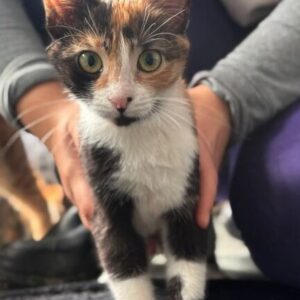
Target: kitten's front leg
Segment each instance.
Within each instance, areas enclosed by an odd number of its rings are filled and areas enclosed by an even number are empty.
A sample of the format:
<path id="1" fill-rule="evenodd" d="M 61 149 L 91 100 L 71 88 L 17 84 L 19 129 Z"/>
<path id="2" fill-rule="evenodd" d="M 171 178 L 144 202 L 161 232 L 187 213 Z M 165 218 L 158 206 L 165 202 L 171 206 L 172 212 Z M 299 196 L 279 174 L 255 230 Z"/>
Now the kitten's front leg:
<path id="1" fill-rule="evenodd" d="M 109 286 L 116 300 L 155 300 L 151 282 L 147 275 L 148 261 L 146 247 L 144 240 L 136 231 L 132 224 L 132 215 L 133 205 L 130 199 L 126 198 L 120 199 L 120 193 L 112 193 L 119 196 L 117 200 L 112 194 L 108 204 L 103 203 L 96 205 L 95 212 L 96 210 L 93 227 L 93 233 L 98 249 L 99 255 L 102 265 L 109 276 Z"/>
<path id="2" fill-rule="evenodd" d="M 196 225 L 194 210 L 187 207 L 183 207 L 172 211 L 166 215 L 166 219 L 165 226 L 163 230 L 163 238 L 165 250 L 168 259 L 167 270 L 169 297 L 170 300 L 202 300 L 205 298 L 206 276 L 206 259 L 208 254 L 209 238 L 209 230 L 202 230 Z"/>
<path id="3" fill-rule="evenodd" d="M 121 155 L 111 149 L 104 147 L 95 147 L 90 149 L 86 148 L 83 155 L 87 168 L 90 181 L 93 188 L 96 200 L 92 225 L 92 233 L 98 250 L 98 254 L 103 267 L 109 276 L 109 284 L 116 300 L 155 300 L 151 283 L 147 276 L 148 260 L 145 242 L 141 235 L 138 234 L 133 225 L 134 202 L 130 196 L 120 191 L 116 188 L 117 184 L 114 179 L 120 167 Z"/>

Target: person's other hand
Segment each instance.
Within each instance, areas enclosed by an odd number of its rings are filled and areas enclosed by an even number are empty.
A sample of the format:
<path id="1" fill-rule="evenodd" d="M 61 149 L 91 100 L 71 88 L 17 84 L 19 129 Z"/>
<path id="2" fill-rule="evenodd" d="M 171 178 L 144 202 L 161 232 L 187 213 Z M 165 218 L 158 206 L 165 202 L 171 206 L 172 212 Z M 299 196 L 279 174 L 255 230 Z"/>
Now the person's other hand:
<path id="1" fill-rule="evenodd" d="M 32 89 L 23 96 L 17 107 L 18 112 L 21 116 L 21 121 L 27 129 L 41 139 L 52 153 L 58 170 L 65 194 L 77 207 L 83 224 L 90 229 L 90 222 L 93 212 L 93 194 L 86 178 L 79 154 L 78 124 L 79 116 L 79 108 L 77 104 L 69 101 L 64 93 L 61 84 L 57 82 L 49 82 L 38 86 Z"/>
<path id="2" fill-rule="evenodd" d="M 218 180 L 218 171 L 221 163 L 231 134 L 230 115 L 228 106 L 208 87 L 204 85 L 200 85 L 188 90 L 189 96 L 191 97 L 194 110 L 199 140 L 200 154 L 200 197 L 196 216 L 198 225 L 203 228 L 207 227 L 209 223 L 211 212 L 216 196 Z"/>

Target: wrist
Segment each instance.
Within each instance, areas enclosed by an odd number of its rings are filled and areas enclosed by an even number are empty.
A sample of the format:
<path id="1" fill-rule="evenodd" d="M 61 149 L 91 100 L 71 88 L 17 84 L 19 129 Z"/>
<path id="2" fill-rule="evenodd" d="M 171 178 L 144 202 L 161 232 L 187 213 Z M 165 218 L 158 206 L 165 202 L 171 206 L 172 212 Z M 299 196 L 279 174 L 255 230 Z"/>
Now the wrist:
<path id="1" fill-rule="evenodd" d="M 56 142 L 58 134 L 56 132 L 63 132 L 67 126 L 68 117 L 71 115 L 74 110 L 74 103 L 68 100 L 67 96 L 61 83 L 57 81 L 48 82 L 38 85 L 30 90 L 25 94 L 22 97 L 18 103 L 17 110 L 21 122 L 27 130 L 43 141 L 50 150 Z"/>
<path id="2" fill-rule="evenodd" d="M 220 166 L 222 159 L 230 138 L 232 131 L 230 109 L 226 102 L 221 99 L 206 85 L 199 85 L 189 90 L 189 93 L 192 99 L 195 115 L 197 127 L 200 137 L 202 136 L 202 142 L 206 143 L 217 168 Z"/>

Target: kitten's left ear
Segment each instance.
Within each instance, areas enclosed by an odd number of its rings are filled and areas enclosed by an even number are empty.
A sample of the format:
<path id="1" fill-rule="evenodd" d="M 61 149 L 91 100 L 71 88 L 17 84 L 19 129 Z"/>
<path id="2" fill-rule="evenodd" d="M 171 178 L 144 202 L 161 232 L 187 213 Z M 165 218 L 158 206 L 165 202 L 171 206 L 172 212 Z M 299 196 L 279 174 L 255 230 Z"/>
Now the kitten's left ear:
<path id="1" fill-rule="evenodd" d="M 186 29 L 188 25 L 189 17 L 190 14 L 191 0 L 150 0 L 156 7 L 161 9 L 165 14 L 169 16 L 169 24 L 171 24 L 174 29 L 179 33 L 185 33 Z"/>

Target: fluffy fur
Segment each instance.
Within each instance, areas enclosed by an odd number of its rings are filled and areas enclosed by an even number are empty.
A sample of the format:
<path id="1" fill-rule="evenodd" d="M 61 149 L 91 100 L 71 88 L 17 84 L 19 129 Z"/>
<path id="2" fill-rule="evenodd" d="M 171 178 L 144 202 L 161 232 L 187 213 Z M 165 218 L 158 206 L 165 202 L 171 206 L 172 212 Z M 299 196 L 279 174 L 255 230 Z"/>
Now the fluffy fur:
<path id="1" fill-rule="evenodd" d="M 205 262 L 207 254 L 209 237 L 208 230 L 202 230 L 197 227 L 194 214 L 199 193 L 199 172 L 198 147 L 191 107 L 186 94 L 182 76 L 189 48 L 185 33 L 188 17 L 188 1 L 184 0 L 141 0 L 129 1 L 73 0 L 55 1 L 45 0 L 47 15 L 48 29 L 54 40 L 49 49 L 49 55 L 59 71 L 72 96 L 81 106 L 80 131 L 82 156 L 96 199 L 93 223 L 93 233 L 102 265 L 109 275 L 109 284 L 116 299 L 147 300 L 155 299 L 148 276 L 147 238 L 155 233 L 161 236 L 168 261 L 168 276 L 171 300 L 203 300 L 205 287 Z M 83 51 L 91 51 L 101 57 L 103 66 L 98 73 L 88 74 L 78 67 L 78 59 Z M 147 73 L 138 66 L 142 52 L 153 50 L 161 54 L 162 61 L 159 68 Z M 126 104 L 121 110 L 114 103 Z"/>

